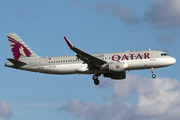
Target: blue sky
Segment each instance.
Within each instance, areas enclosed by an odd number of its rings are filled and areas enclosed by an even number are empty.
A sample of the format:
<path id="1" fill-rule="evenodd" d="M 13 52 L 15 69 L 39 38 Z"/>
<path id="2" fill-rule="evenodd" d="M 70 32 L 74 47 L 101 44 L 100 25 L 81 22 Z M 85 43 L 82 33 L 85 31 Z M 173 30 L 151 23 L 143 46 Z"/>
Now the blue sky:
<path id="1" fill-rule="evenodd" d="M 150 120 L 154 119 L 175 120 L 179 118 L 180 102 L 180 87 L 179 66 L 180 52 L 179 48 L 180 28 L 180 0 L 140 0 L 136 1 L 122 0 L 98 0 L 94 1 L 82 0 L 53 0 L 49 1 L 37 0 L 26 1 L 22 0 L 0 0 L 0 13 L 1 17 L 0 28 L 0 38 L 2 42 L 1 47 L 1 65 L 0 69 L 1 73 L 0 86 L 0 120 L 18 120 L 22 119 L 31 120 L 37 120 L 41 119 L 46 120 L 52 119 L 57 120 L 61 119 L 70 120 L 78 120 L 111 119 L 116 120 L 123 119 L 134 120 L 145 119 Z M 115 52 L 145 50 L 152 49 L 165 51 L 170 55 L 176 58 L 177 61 L 174 65 L 164 68 L 155 69 L 156 79 L 151 79 L 151 70 L 140 70 L 127 72 L 127 79 L 120 81 L 113 81 L 106 78 L 100 77 L 100 86 L 95 86 L 92 79 L 92 75 L 49 75 L 17 70 L 4 67 L 4 63 L 8 62 L 5 58 L 13 58 L 6 35 L 8 33 L 17 33 L 33 51 L 40 56 L 44 57 L 49 56 L 53 56 L 74 55 L 75 53 L 68 48 L 62 36 L 65 36 L 78 48 L 89 53 L 98 53 Z"/>

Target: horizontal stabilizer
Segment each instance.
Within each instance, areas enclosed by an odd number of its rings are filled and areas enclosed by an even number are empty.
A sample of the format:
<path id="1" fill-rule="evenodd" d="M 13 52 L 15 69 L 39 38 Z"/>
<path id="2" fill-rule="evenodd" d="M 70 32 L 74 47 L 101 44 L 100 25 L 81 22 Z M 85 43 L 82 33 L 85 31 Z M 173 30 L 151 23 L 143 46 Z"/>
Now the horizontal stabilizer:
<path id="1" fill-rule="evenodd" d="M 10 58 L 8 58 L 6 59 L 15 65 L 27 65 L 27 63 L 17 60 Z"/>

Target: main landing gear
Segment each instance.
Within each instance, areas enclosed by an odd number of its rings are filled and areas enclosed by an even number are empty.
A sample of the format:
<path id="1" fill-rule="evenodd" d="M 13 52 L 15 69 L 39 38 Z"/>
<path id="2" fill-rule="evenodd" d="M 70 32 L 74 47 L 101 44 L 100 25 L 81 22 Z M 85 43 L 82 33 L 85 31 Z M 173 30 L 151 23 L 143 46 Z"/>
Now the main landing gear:
<path id="1" fill-rule="evenodd" d="M 156 75 L 154 73 L 154 68 L 151 68 L 151 71 L 153 75 L 152 74 L 152 78 L 156 78 Z"/>
<path id="2" fill-rule="evenodd" d="M 94 81 L 95 86 L 96 85 L 99 85 L 100 81 L 98 80 L 98 76 L 100 75 L 95 75 L 97 74 L 93 75 L 93 77 L 92 77 Z"/>

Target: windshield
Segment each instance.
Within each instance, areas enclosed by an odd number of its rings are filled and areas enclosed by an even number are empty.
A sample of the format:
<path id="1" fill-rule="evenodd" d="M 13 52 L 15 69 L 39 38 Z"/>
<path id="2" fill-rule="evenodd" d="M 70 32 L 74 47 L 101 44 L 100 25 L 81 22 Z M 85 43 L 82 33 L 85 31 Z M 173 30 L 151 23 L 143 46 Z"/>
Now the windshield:
<path id="1" fill-rule="evenodd" d="M 166 53 L 161 53 L 161 56 L 170 56 Z"/>

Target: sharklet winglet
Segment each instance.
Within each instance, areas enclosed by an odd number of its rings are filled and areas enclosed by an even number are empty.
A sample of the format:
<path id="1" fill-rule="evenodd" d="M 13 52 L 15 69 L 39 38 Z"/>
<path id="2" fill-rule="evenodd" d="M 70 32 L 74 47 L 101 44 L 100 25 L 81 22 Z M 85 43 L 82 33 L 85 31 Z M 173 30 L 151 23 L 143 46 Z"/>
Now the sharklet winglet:
<path id="1" fill-rule="evenodd" d="M 72 43 L 64 36 L 64 38 L 68 46 L 71 48 L 73 47 Z"/>

